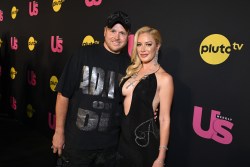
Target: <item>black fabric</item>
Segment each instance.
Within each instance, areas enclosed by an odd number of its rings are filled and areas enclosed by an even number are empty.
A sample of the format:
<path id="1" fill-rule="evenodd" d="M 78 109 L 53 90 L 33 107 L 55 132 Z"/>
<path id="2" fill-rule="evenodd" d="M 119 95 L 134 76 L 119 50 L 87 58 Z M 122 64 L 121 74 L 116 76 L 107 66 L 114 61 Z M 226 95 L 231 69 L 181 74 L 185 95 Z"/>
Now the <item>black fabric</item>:
<path id="1" fill-rule="evenodd" d="M 136 86 L 133 92 L 131 106 L 128 115 L 123 114 L 121 125 L 121 134 L 118 151 L 118 166 L 123 167 L 127 166 L 134 167 L 151 167 L 155 159 L 157 158 L 159 150 L 159 127 L 157 126 L 157 122 L 155 122 L 154 117 L 152 105 L 153 99 L 154 99 L 157 87 L 157 81 L 154 73 L 149 75 L 146 79 L 142 79 Z M 125 79 L 121 85 L 121 90 L 123 85 L 126 81 Z"/>
<path id="2" fill-rule="evenodd" d="M 116 159 L 116 155 L 117 149 L 116 147 L 113 147 L 104 149 L 96 150 L 69 150 L 64 150 L 64 154 L 59 158 L 62 160 L 61 167 L 115 167 Z"/>
<path id="3" fill-rule="evenodd" d="M 66 64 L 62 74 L 57 85 L 56 90 L 70 99 L 66 122 L 65 137 L 65 147 L 69 148 L 90 150 L 97 149 L 101 149 L 109 147 L 116 146 L 118 141 L 120 124 L 118 117 L 119 117 L 120 108 L 117 104 L 117 92 L 119 88 L 119 80 L 123 75 L 130 60 L 128 54 L 114 54 L 107 51 L 103 45 L 92 45 L 83 47 L 72 56 Z"/>

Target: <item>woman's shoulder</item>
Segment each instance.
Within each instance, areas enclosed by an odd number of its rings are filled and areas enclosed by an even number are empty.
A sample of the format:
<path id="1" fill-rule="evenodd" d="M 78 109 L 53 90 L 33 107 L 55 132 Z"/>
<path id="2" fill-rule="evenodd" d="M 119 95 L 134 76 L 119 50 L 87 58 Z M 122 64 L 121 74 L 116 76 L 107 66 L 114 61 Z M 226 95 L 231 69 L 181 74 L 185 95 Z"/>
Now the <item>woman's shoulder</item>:
<path id="1" fill-rule="evenodd" d="M 168 84 L 172 84 L 173 80 L 173 78 L 171 74 L 170 74 L 161 67 L 157 73 L 156 72 L 157 79 L 159 82 L 159 84 L 163 85 Z"/>

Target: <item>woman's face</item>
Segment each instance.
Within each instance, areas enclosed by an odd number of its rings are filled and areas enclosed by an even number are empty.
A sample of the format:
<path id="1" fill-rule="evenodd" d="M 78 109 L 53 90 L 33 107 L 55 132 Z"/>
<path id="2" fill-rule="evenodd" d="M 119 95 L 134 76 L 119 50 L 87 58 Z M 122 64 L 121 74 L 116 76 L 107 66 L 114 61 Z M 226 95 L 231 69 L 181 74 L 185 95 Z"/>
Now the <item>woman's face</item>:
<path id="1" fill-rule="evenodd" d="M 150 63 L 154 58 L 159 48 L 159 45 L 157 45 L 155 40 L 154 39 L 151 34 L 147 33 L 143 33 L 138 36 L 137 47 L 137 52 L 140 59 L 143 64 Z"/>

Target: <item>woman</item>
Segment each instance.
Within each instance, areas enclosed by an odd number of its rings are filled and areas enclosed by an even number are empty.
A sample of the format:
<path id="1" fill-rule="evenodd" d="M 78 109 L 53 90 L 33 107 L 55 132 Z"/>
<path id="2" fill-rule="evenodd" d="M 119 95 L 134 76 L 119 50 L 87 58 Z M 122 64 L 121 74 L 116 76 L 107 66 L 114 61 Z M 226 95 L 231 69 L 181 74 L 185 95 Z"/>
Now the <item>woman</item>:
<path id="1" fill-rule="evenodd" d="M 121 128 L 122 129 L 118 151 L 118 166 L 135 167 L 160 167 L 164 165 L 169 138 L 170 124 L 170 112 L 174 89 L 172 76 L 165 71 L 158 63 L 158 53 L 162 42 L 160 32 L 153 28 L 146 26 L 139 29 L 136 33 L 134 39 L 134 44 L 131 57 L 131 64 L 126 71 L 126 76 L 122 78 L 120 85 L 122 97 L 123 109 Z M 154 112 L 159 106 L 159 120 L 155 121 L 154 118 Z"/>

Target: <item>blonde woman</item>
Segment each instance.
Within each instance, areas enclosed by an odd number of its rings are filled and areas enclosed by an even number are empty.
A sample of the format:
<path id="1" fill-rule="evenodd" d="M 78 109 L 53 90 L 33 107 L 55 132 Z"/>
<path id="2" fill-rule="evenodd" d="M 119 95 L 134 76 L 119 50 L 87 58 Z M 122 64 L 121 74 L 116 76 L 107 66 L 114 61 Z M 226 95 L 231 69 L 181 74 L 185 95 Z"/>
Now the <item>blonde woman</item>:
<path id="1" fill-rule="evenodd" d="M 158 55 L 162 40 L 159 30 L 146 26 L 141 28 L 135 33 L 134 42 L 131 58 L 131 65 L 127 68 L 125 77 L 121 81 L 120 85 L 122 97 L 123 111 L 121 125 L 121 132 L 118 151 L 118 166 L 135 167 L 160 167 L 164 166 L 168 146 L 170 130 L 170 113 L 174 89 L 172 76 L 163 69 L 158 62 Z M 155 121 L 154 118 L 154 112 L 159 106 L 159 120 Z"/>

